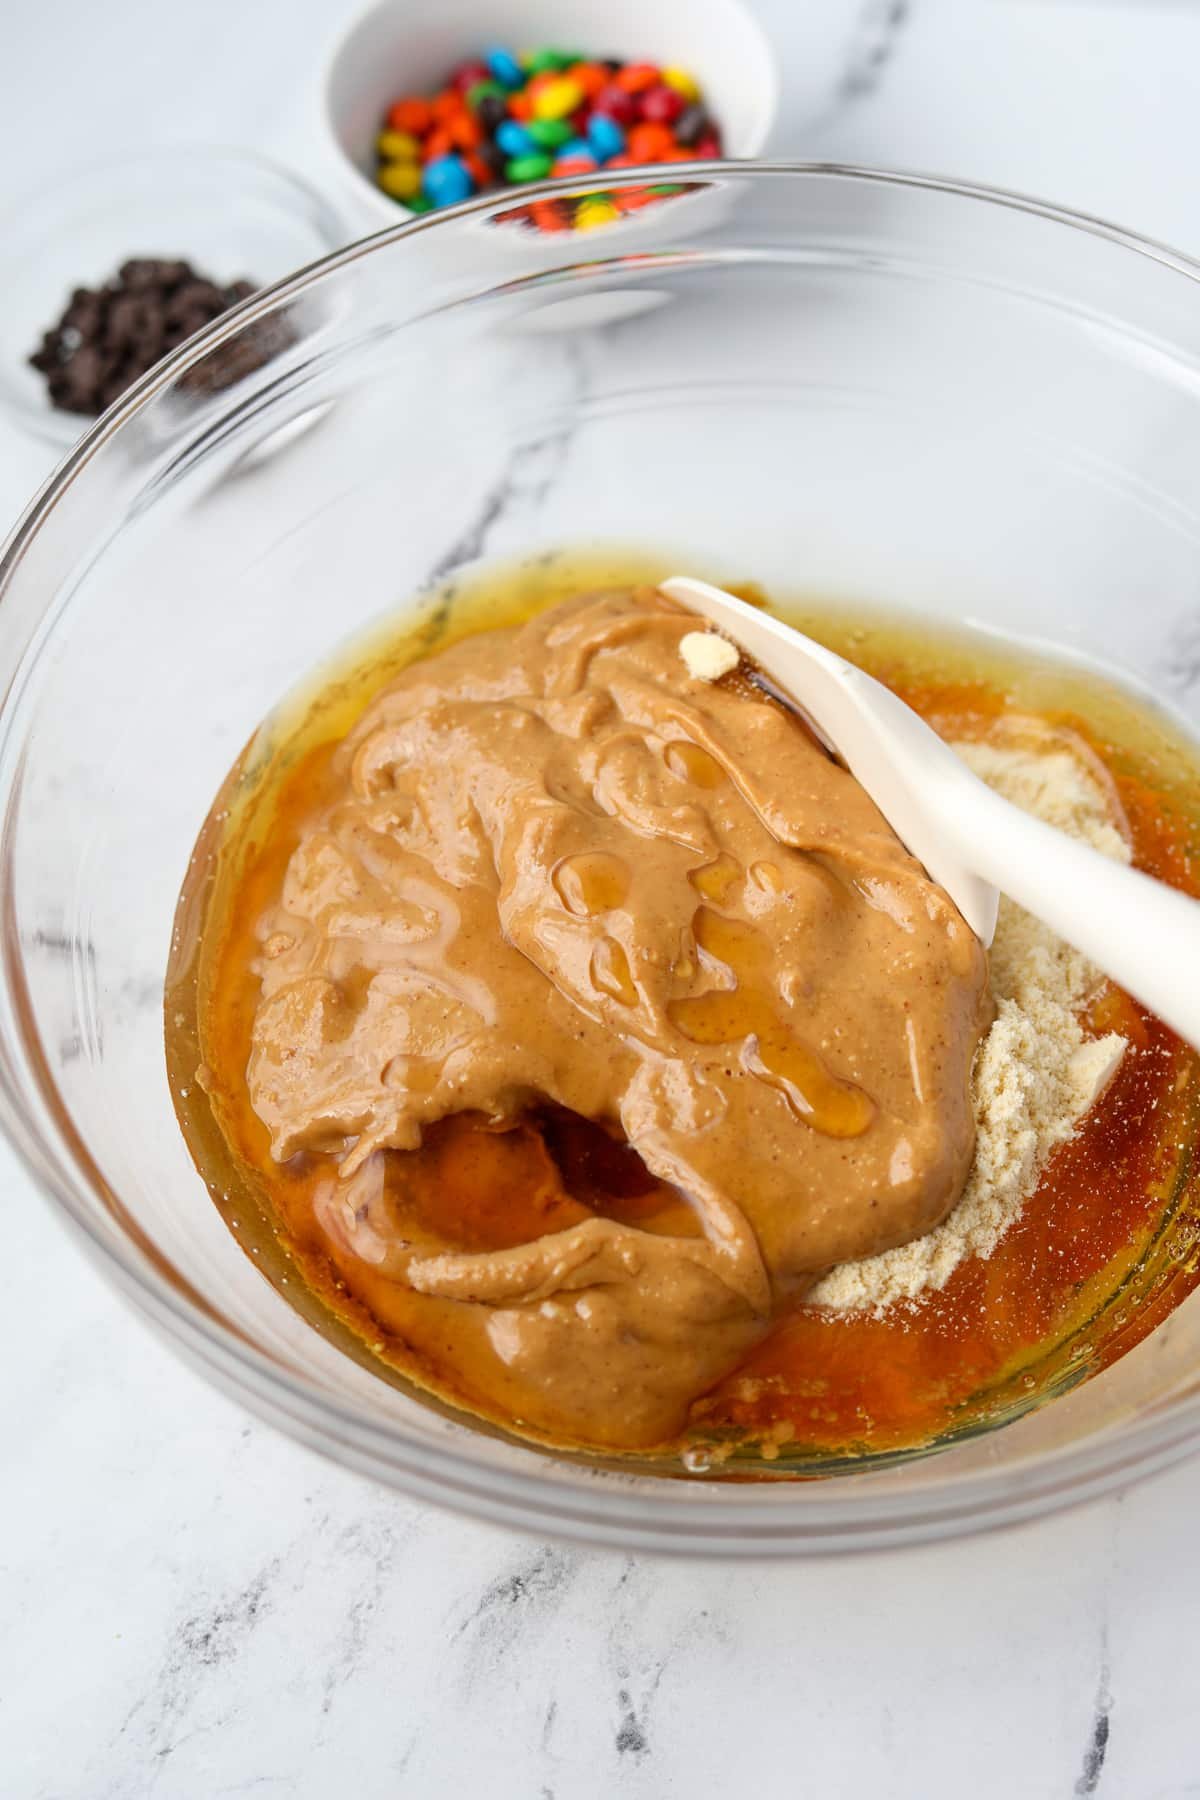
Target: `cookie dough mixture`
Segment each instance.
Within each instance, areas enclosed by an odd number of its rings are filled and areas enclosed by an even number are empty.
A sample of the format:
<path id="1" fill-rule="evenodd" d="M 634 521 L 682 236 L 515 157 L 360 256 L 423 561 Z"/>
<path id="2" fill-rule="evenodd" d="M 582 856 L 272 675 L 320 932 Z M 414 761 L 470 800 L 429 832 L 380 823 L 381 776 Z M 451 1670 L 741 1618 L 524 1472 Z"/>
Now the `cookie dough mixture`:
<path id="1" fill-rule="evenodd" d="M 261 916 L 247 1089 L 277 1164 L 316 1168 L 314 1212 L 336 1254 L 411 1292 L 447 1303 L 446 1319 L 502 1370 L 511 1411 L 536 1429 L 583 1442 L 636 1448 L 678 1432 L 690 1406 L 830 1267 L 909 1243 L 943 1221 L 963 1190 L 974 1152 L 971 1063 L 992 1014 L 985 954 L 948 899 L 903 848 L 866 794 L 789 713 L 735 672 L 717 683 L 690 675 L 679 646 L 696 621 L 650 588 L 570 600 L 515 630 L 483 632 L 408 670 L 374 702 L 337 753 L 335 794 L 305 822 L 277 899 Z M 462 1123 L 510 1138 L 525 1225 L 517 1242 L 486 1246 L 431 1219 L 409 1174 Z M 585 1203 L 525 1150 L 525 1121 L 544 1112 L 587 1121 L 636 1150 L 658 1194 L 635 1221 Z"/>

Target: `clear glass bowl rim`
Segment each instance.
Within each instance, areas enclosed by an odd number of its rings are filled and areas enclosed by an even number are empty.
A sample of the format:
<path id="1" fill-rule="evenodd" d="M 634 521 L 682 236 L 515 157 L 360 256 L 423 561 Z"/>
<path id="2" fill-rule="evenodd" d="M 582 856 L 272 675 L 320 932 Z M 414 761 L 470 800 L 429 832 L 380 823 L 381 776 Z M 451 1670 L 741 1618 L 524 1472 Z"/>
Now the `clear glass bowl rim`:
<path id="1" fill-rule="evenodd" d="M 0 1127 L 42 1193 L 55 1203 L 95 1264 L 187 1361 L 256 1414 L 333 1459 L 411 1495 L 511 1529 L 602 1546 L 690 1556 L 772 1558 L 879 1549 L 996 1529 L 1087 1501 L 1160 1470 L 1200 1448 L 1200 1394 L 1168 1403 L 1148 1417 L 1017 1464 L 938 1479 L 941 1454 L 907 1467 L 929 1475 L 907 1492 L 872 1491 L 872 1475 L 747 1484 L 661 1479 L 627 1482 L 604 1474 L 577 1486 L 560 1484 L 538 1472 L 546 1453 L 530 1450 L 530 1472 L 501 1470 L 474 1455 L 469 1431 L 455 1447 L 410 1442 L 362 1408 L 309 1387 L 212 1314 L 186 1299 L 129 1237 L 110 1240 L 90 1217 L 82 1180 L 67 1181 L 38 1129 L 22 1109 L 8 1059 L 13 1046 L 0 1041 Z M 30 545 L 76 477 L 126 423 L 181 374 L 251 319 L 384 245 L 496 207 L 496 196 L 480 196 L 459 206 L 388 227 L 315 261 L 228 312 L 145 375 L 83 435 L 35 495 L 0 551 L 0 602 Z M 1110 242 L 1200 285 L 1200 261 L 1103 219 L 1001 188 L 924 174 L 834 163 L 711 161 L 691 164 L 674 179 L 748 182 L 830 180 L 927 191 L 1021 212 Z M 578 177 L 531 184 L 521 190 L 522 201 L 580 189 Z M 661 170 L 625 170 L 614 186 L 637 186 Z"/>

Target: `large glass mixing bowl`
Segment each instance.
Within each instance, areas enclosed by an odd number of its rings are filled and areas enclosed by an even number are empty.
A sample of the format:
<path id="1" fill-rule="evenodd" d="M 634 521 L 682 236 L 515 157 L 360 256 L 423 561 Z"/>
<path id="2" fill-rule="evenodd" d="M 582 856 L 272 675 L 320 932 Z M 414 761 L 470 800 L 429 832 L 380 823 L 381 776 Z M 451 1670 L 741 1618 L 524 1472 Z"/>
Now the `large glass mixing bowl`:
<path id="1" fill-rule="evenodd" d="M 0 1115 L 30 1168 L 109 1276 L 175 1347 L 248 1407 L 334 1458 L 415 1495 L 537 1533 L 686 1553 L 773 1555 L 912 1541 L 1037 1514 L 1166 1464 L 1200 1443 L 1200 1297 L 1109 1370 L 1021 1421 L 901 1465 L 823 1480 L 734 1484 L 606 1472 L 469 1429 L 373 1376 L 298 1315 L 237 1247 L 189 1159 L 167 1092 L 161 1006 L 174 907 L 198 829 L 223 777 L 263 714 L 337 644 L 477 559 L 609 544 L 663 547 L 687 567 L 1049 639 L 1117 666 L 1194 718 L 1200 689 L 1200 265 L 1097 223 L 1003 194 L 849 169 L 707 165 L 678 178 L 683 191 L 605 230 L 539 236 L 480 202 L 354 245 L 250 302 L 157 369 L 82 441 L 28 512 L 0 565 L 3 965 L 0 974 Z"/>

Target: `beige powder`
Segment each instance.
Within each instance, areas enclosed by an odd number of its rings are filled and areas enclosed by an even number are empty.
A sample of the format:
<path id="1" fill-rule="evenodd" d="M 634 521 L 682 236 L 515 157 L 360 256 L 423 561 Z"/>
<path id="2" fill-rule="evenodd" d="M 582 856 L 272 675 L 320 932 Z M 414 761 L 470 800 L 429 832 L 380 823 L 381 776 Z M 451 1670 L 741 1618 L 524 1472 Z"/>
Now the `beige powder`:
<path id="1" fill-rule="evenodd" d="M 977 1135 L 975 1161 L 959 1204 L 939 1228 L 905 1246 L 833 1269 L 810 1293 L 811 1302 L 831 1309 L 882 1312 L 886 1307 L 943 1287 L 964 1258 L 989 1255 L 1021 1211 L 1053 1150 L 1070 1136 L 1112 1078 L 1127 1045 L 1119 1035 L 1087 1040 L 1077 1015 L 1101 982 L 1100 971 L 1031 916 L 1003 898 L 990 963 L 998 1016 L 979 1050 L 973 1077 Z M 1115 791 L 1106 772 L 1079 738 L 1022 719 L 1002 727 L 990 743 L 956 743 L 957 752 L 988 785 L 1022 808 L 1117 860 L 1129 861 L 1128 834 Z"/>

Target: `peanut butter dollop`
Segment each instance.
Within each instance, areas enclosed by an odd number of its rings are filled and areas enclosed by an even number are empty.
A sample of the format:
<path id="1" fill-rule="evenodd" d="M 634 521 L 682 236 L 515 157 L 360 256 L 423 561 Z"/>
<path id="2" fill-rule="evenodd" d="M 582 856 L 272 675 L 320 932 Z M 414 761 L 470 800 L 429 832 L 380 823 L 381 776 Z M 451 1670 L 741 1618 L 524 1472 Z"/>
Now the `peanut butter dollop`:
<path id="1" fill-rule="evenodd" d="M 713 685 L 690 677 L 678 647 L 696 621 L 651 589 L 578 597 L 515 629 L 480 633 L 407 670 L 372 705 L 339 752 L 344 791 L 307 826 L 259 932 L 261 986 L 248 1073 L 251 1100 L 281 1161 L 305 1150 L 331 1158 L 318 1216 L 336 1248 L 411 1289 L 470 1308 L 531 1425 L 572 1441 L 637 1448 L 679 1431 L 690 1404 L 764 1334 L 781 1306 L 832 1265 L 909 1241 L 943 1219 L 961 1192 L 974 1150 L 968 1075 L 988 1010 L 986 956 L 948 899 L 906 852 L 866 794 L 789 713 L 738 676 Z M 508 1248 L 482 1251 L 428 1241 L 379 1172 L 387 1155 L 416 1151 L 435 1122 L 467 1112 L 504 1126 L 552 1103 L 623 1134 L 653 1174 L 684 1197 L 687 1228 L 647 1229 L 597 1215 Z"/>

